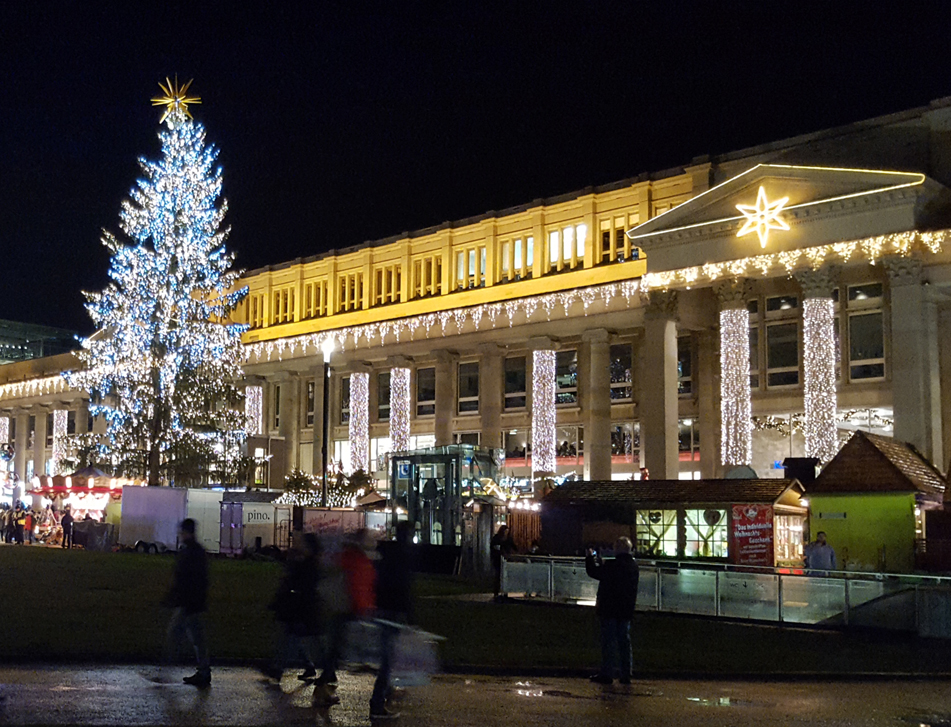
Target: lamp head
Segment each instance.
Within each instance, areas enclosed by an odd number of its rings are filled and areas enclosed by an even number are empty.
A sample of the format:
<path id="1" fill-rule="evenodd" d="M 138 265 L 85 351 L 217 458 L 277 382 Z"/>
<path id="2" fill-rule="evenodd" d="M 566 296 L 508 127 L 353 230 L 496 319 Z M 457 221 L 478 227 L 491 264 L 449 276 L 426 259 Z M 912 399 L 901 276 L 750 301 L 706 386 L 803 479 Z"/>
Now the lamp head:
<path id="1" fill-rule="evenodd" d="M 325 364 L 329 362 L 332 354 L 335 348 L 335 339 L 332 337 L 327 337 L 322 341 L 321 348 Z"/>

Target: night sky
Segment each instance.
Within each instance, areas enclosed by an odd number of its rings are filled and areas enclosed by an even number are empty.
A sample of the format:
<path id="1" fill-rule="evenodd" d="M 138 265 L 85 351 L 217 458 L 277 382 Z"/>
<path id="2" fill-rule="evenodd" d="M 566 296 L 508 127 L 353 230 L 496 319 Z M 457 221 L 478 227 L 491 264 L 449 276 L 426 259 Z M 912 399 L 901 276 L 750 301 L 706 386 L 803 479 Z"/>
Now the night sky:
<path id="1" fill-rule="evenodd" d="M 0 71 L 4 80 L 0 214 L 3 252 L 0 317 L 91 332 L 80 291 L 103 288 L 109 259 L 98 238 L 103 227 L 117 232 L 119 207 L 138 175 L 137 157 L 156 157 L 159 112 L 148 103 L 164 76 L 195 79 L 191 90 L 203 99 L 193 112 L 219 148 L 238 267 L 251 269 L 654 171 L 686 164 L 699 154 L 716 154 L 926 104 L 951 93 L 951 3 L 845 2 L 530 2 L 484 3 L 350 2 L 124 2 L 5 0 L 0 6 Z"/>

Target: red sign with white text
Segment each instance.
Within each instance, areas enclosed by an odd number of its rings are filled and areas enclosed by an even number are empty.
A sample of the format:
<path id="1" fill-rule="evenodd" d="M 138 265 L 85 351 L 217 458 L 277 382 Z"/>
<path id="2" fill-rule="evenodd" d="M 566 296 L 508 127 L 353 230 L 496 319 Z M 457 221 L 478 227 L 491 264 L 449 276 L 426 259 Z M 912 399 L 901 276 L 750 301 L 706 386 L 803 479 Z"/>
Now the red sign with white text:
<path id="1" fill-rule="evenodd" d="M 774 563 L 773 522 L 773 509 L 771 505 L 740 504 L 732 506 L 731 547 L 730 559 L 733 564 L 772 567 Z"/>

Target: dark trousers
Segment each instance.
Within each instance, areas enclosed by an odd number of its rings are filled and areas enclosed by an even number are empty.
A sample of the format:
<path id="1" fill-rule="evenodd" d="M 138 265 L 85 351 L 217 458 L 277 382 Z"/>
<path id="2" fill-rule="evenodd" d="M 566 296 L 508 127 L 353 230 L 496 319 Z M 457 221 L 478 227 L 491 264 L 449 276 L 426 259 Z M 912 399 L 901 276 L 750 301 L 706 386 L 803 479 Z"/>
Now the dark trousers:
<path id="1" fill-rule="evenodd" d="M 194 651 L 198 671 L 204 673 L 210 673 L 210 659 L 204 627 L 203 617 L 201 613 L 186 613 L 183 608 L 177 607 L 174 611 L 168 628 L 166 642 L 166 657 L 168 662 L 173 662 L 182 639 L 186 636 Z"/>
<path id="2" fill-rule="evenodd" d="M 630 634 L 631 624 L 630 619 L 600 618 L 602 661 L 600 675 L 612 678 L 630 678 L 632 673 L 632 651 Z"/>
<path id="3" fill-rule="evenodd" d="M 371 710 L 383 708 L 389 688 L 396 643 L 400 629 L 397 625 L 380 623 L 381 650 L 380 657 L 380 665 L 370 701 Z M 400 615 L 381 613 L 380 616 L 388 621 L 403 621 Z"/>
<path id="4" fill-rule="evenodd" d="M 24 544 L 24 525 L 20 524 L 17 524 L 16 529 L 16 542 L 21 545 Z"/>
<path id="5" fill-rule="evenodd" d="M 62 548 L 71 548 L 73 543 L 73 533 L 72 528 L 67 529 L 64 527 L 63 532 Z"/>
<path id="6" fill-rule="evenodd" d="M 350 614 L 341 614 L 334 617 L 328 631 L 325 635 L 326 643 L 321 662 L 322 671 L 320 678 L 326 682 L 336 680 L 336 669 L 342 656 L 347 632 L 347 625 L 351 619 Z"/>

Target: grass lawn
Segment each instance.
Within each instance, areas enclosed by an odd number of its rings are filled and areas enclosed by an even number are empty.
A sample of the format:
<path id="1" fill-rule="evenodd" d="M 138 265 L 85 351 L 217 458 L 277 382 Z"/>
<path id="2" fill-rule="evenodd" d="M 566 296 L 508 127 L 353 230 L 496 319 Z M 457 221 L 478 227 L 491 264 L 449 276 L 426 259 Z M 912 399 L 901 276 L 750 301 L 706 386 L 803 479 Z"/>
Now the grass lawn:
<path id="1" fill-rule="evenodd" d="M 169 612 L 159 605 L 170 583 L 173 557 L 69 551 L 56 548 L 0 546 L 0 614 L 5 632 L 22 636 L 0 640 L 0 660 L 60 661 L 156 661 L 160 656 Z M 690 672 L 716 675 L 788 672 L 951 672 L 951 651 L 941 642 L 888 633 L 828 631 L 753 625 L 680 616 L 642 613 L 634 621 L 635 663 L 638 670 L 657 674 Z M 446 665 L 457 667 L 468 665 L 501 668 L 593 668 L 598 662 L 597 621 L 592 608 L 523 603 L 497 604 L 465 599 L 466 594 L 486 590 L 487 583 L 473 583 L 450 577 L 422 576 L 417 579 L 416 620 L 422 627 L 446 637 L 442 652 Z M 277 630 L 268 606 L 280 576 L 279 564 L 213 558 L 211 564 L 209 631 L 213 658 L 255 659 L 271 657 Z"/>

